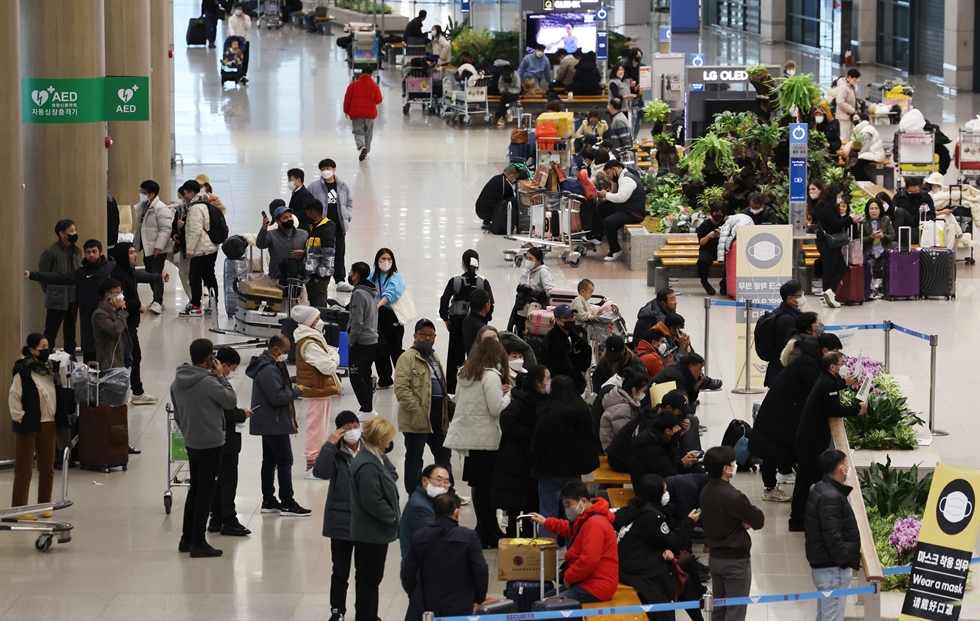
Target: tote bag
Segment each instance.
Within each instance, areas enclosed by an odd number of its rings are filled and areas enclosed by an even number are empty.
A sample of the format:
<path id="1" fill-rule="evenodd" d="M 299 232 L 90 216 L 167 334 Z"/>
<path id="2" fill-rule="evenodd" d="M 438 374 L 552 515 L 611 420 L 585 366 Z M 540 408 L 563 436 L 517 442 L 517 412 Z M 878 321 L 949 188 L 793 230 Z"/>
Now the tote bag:
<path id="1" fill-rule="evenodd" d="M 403 326 L 406 325 L 417 317 L 418 313 L 415 305 L 411 286 L 406 286 L 405 290 L 402 296 L 396 300 L 388 303 L 395 313 L 399 324 Z"/>

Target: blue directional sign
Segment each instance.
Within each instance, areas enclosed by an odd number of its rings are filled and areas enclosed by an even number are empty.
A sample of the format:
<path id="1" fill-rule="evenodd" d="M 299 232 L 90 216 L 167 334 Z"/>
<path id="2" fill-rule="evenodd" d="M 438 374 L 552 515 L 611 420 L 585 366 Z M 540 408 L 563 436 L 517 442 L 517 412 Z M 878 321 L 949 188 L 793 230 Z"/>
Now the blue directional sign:
<path id="1" fill-rule="evenodd" d="M 667 42 L 671 41 L 671 29 L 668 27 L 659 27 L 659 42 Z"/>
<path id="2" fill-rule="evenodd" d="M 608 31 L 604 30 L 599 30 L 597 33 L 597 37 L 596 56 L 597 60 L 608 60 Z"/>
<path id="3" fill-rule="evenodd" d="M 704 84 L 702 83 L 692 83 L 689 89 L 693 92 L 703 92 L 704 90 Z"/>
<path id="4" fill-rule="evenodd" d="M 596 15 L 597 20 L 606 20 L 608 17 L 608 12 L 606 8 L 600 7 L 597 12 Z"/>
<path id="5" fill-rule="evenodd" d="M 471 4 L 470 0 L 461 0 L 461 12 L 464 14 L 470 13 L 470 4 Z"/>
<path id="6" fill-rule="evenodd" d="M 700 67 L 705 66 L 705 54 L 688 54 L 688 65 L 695 67 Z"/>
<path id="7" fill-rule="evenodd" d="M 807 165 L 808 143 L 808 125 L 803 123 L 792 123 L 789 130 L 790 148 L 790 202 L 805 202 L 807 198 Z"/>

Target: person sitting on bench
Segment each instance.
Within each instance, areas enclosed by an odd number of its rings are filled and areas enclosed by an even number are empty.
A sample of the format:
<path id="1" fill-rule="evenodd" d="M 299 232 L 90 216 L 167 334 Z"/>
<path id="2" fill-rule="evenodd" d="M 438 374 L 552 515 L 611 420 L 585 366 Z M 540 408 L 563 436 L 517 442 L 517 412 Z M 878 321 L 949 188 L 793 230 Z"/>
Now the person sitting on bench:
<path id="1" fill-rule="evenodd" d="M 599 203 L 597 209 L 592 233 L 586 241 L 599 246 L 602 242 L 603 233 L 607 237 L 609 252 L 604 260 L 608 262 L 615 261 L 621 256 L 622 252 L 618 237 L 619 230 L 629 224 L 636 224 L 642 222 L 645 216 L 646 192 L 642 182 L 634 172 L 626 169 L 623 163 L 613 159 L 605 165 L 604 171 L 611 181 L 616 181 L 616 191 L 598 190 Z"/>
<path id="2" fill-rule="evenodd" d="M 586 485 L 577 479 L 564 484 L 559 493 L 559 497 L 565 509 L 565 518 L 545 517 L 537 513 L 531 513 L 531 519 L 548 530 L 571 541 L 571 545 L 564 556 L 568 566 L 558 578 L 570 587 L 561 591 L 561 595 L 584 603 L 610 600 L 615 595 L 619 580 L 619 562 L 616 532 L 611 527 L 615 517 L 609 510 L 608 502 L 601 498 L 591 500 Z M 546 598 L 554 596 L 559 592 L 553 589 L 545 594 Z"/>

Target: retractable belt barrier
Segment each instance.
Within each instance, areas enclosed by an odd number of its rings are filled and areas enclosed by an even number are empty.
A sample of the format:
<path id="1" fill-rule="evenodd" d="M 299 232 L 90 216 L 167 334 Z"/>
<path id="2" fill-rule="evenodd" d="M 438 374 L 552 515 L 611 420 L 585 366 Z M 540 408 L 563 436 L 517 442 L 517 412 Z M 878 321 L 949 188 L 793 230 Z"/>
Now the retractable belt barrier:
<path id="1" fill-rule="evenodd" d="M 945 436 L 949 433 L 935 427 L 935 414 L 938 335 L 925 334 L 896 324 L 889 320 L 882 323 L 829 325 L 823 327 L 827 331 L 852 331 L 879 330 L 884 332 L 884 353 L 883 368 L 885 373 L 890 373 L 890 333 L 894 331 L 930 342 L 930 389 L 928 427 L 933 436 Z M 774 311 L 777 307 L 748 300 L 740 302 L 725 300 L 717 300 L 706 297 L 704 301 L 705 315 L 705 333 L 704 344 L 705 372 L 707 374 L 709 345 L 710 319 L 710 308 L 715 307 L 724 307 L 743 308 L 745 312 L 746 354 L 743 372 L 745 377 L 745 386 L 732 391 L 744 394 L 755 394 L 763 391 L 751 388 L 751 349 L 753 337 L 751 326 L 751 309 Z"/>
<path id="2" fill-rule="evenodd" d="M 843 597 L 876 593 L 878 589 L 876 585 L 823 591 L 816 591 L 717 599 L 710 599 L 710 593 L 702 600 L 679 602 L 558 611 L 436 617 L 426 612 L 425 619 L 433 621 L 523 621 L 578 618 L 598 616 L 623 615 L 656 612 L 696 609 L 710 610 L 716 608 L 747 605 L 772 604 Z M 882 572 L 887 576 L 910 573 L 911 565 L 886 569 Z M 980 557 L 971 558 L 971 564 L 980 563 Z"/>

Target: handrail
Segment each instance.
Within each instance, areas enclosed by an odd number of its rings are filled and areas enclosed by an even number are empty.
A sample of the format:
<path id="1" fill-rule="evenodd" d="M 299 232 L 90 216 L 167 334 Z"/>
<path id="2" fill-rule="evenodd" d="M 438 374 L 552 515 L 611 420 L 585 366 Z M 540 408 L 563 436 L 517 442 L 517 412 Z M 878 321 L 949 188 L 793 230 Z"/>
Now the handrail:
<path id="1" fill-rule="evenodd" d="M 846 434 L 844 421 L 840 418 L 830 418 L 830 425 L 833 441 L 837 449 L 845 453 L 849 469 L 847 482 L 854 490 L 849 496 L 850 505 L 855 515 L 860 537 L 862 564 L 867 582 L 881 582 L 884 578 L 882 567 L 873 538 L 856 469 L 851 459 L 851 453 Z"/>

